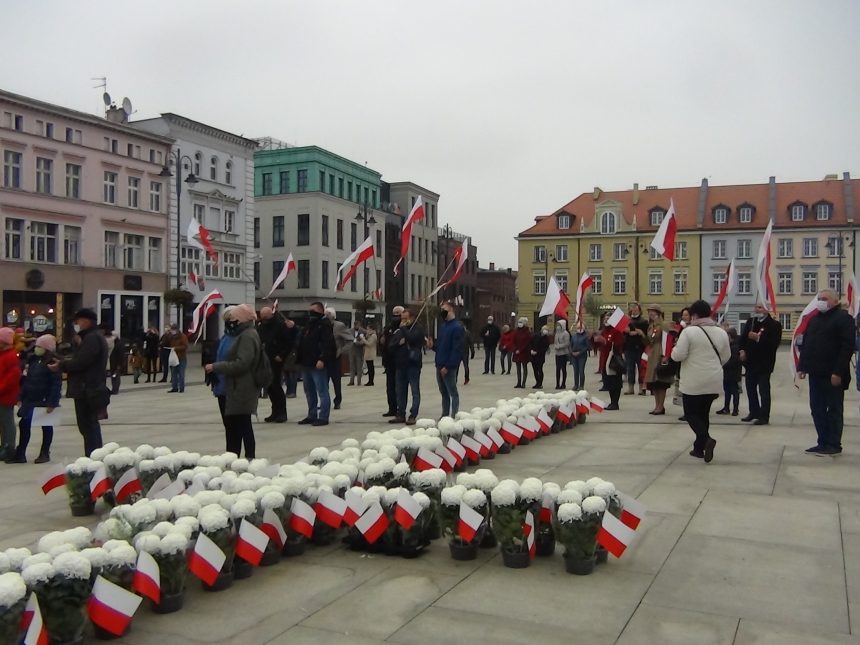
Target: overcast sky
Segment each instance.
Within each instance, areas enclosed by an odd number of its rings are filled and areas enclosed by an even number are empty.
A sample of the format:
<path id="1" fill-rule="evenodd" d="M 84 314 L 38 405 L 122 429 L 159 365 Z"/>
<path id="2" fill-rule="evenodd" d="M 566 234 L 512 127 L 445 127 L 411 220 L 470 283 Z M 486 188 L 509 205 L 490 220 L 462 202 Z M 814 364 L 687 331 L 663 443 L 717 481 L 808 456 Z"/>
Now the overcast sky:
<path id="1" fill-rule="evenodd" d="M 138 119 L 172 111 L 251 138 L 268 135 L 299 145 L 318 145 L 377 170 L 389 181 L 411 180 L 440 194 L 439 217 L 478 244 L 480 265 L 516 266 L 515 234 L 594 185 L 609 190 L 649 184 L 664 186 L 697 185 L 706 176 L 712 184 L 818 179 L 831 172 L 859 174 L 860 116 L 860 2 L 854 0 L 593 1 L 511 2 L 506 0 L 360 1 L 151 0 L 145 3 L 8 0 L 1 30 L 5 57 L 0 83 L 4 89 L 94 113 L 101 111 L 101 92 L 90 77 L 107 76 L 111 95 L 131 97 Z"/>

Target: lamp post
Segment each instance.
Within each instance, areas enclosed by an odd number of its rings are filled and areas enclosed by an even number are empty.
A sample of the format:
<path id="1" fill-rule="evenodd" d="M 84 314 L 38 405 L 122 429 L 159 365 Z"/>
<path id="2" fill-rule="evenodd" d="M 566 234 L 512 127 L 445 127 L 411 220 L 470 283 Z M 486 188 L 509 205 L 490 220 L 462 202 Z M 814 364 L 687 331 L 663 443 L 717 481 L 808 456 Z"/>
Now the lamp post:
<path id="1" fill-rule="evenodd" d="M 364 234 L 365 241 L 370 236 L 370 226 L 376 224 L 377 222 L 373 216 L 372 209 L 368 213 L 368 202 L 365 200 L 362 207 L 362 211 L 360 211 L 356 214 L 355 219 L 357 221 L 363 222 Z M 371 293 L 369 282 L 370 270 L 365 267 L 364 270 L 364 283 L 365 297 L 368 298 Z M 378 248 L 374 250 L 374 255 L 378 252 Z"/>
<path id="2" fill-rule="evenodd" d="M 838 257 L 838 272 L 837 297 L 841 298 L 843 283 L 843 260 L 846 256 L 844 254 L 844 246 L 846 242 L 852 247 L 852 243 L 850 237 L 846 236 L 844 231 L 838 231 L 837 236 L 830 237 L 824 246 L 828 249 L 831 255 Z"/>
<path id="3" fill-rule="evenodd" d="M 640 260 L 638 252 L 634 252 L 634 301 L 640 302 L 640 281 L 639 277 L 640 269 Z M 632 244 L 628 243 L 624 249 L 624 256 L 627 257 L 634 248 L 643 253 L 648 253 L 648 247 L 639 243 L 639 237 L 637 236 Z"/>
<path id="4" fill-rule="evenodd" d="M 182 155 L 178 146 L 175 151 L 168 152 L 168 164 L 164 165 L 159 175 L 161 177 L 169 178 L 174 176 L 169 167 L 169 160 L 172 159 L 176 169 L 176 264 L 175 269 L 176 289 L 181 289 L 180 261 L 181 245 L 181 204 L 182 176 L 181 165 L 186 160 L 191 170 L 193 170 L 193 162 L 191 158 L 186 155 Z M 190 186 L 194 186 L 199 180 L 190 170 L 184 181 Z M 177 304 L 177 325 L 181 326 L 181 309 Z"/>

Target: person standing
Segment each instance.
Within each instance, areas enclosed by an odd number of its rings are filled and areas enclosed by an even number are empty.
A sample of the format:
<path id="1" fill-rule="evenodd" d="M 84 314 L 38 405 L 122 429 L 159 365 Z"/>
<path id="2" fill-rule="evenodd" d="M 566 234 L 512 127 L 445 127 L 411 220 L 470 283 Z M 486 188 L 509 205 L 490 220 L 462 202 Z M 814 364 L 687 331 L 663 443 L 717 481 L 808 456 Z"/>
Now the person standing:
<path id="1" fill-rule="evenodd" d="M 549 328 L 544 325 L 540 331 L 536 331 L 532 337 L 530 342 L 529 353 L 536 382 L 532 389 L 538 389 L 542 387 L 544 375 L 544 366 L 547 352 L 550 346 L 549 333 Z"/>
<path id="2" fill-rule="evenodd" d="M 393 336 L 400 326 L 401 317 L 405 307 L 397 305 L 392 309 L 392 319 L 384 329 L 382 337 L 379 342 L 379 346 L 382 358 L 382 365 L 385 370 L 386 382 L 386 393 L 388 405 L 388 410 L 381 416 L 386 417 L 396 416 L 397 412 L 396 379 L 395 345 L 391 341 Z"/>
<path id="3" fill-rule="evenodd" d="M 343 372 L 342 363 L 344 356 L 348 357 L 351 352 L 352 344 L 352 334 L 345 324 L 336 318 L 336 310 L 331 307 L 326 307 L 324 311 L 325 317 L 330 321 L 336 345 L 336 360 L 327 366 L 329 371 L 329 377 L 332 382 L 334 391 L 333 407 L 336 410 L 340 409 L 342 402 L 342 376 Z"/>
<path id="4" fill-rule="evenodd" d="M 0 330 L 0 459 L 5 460 L 15 455 L 15 434 L 14 407 L 19 398 L 20 389 L 21 371 L 18 354 L 15 348 L 15 332 L 10 328 L 3 326 Z"/>
<path id="5" fill-rule="evenodd" d="M 363 357 L 366 367 L 368 376 L 368 380 L 365 386 L 373 386 L 375 375 L 375 361 L 377 354 L 378 337 L 376 332 L 374 323 L 368 323 L 367 328 L 360 344 L 363 348 Z"/>
<path id="6" fill-rule="evenodd" d="M 510 374 L 512 363 L 513 345 L 514 333 L 508 324 L 502 326 L 502 332 L 499 343 L 500 358 L 501 374 Z"/>
<path id="7" fill-rule="evenodd" d="M 464 385 L 468 385 L 470 380 L 470 374 L 469 363 L 470 359 L 474 359 L 475 351 L 473 339 L 470 332 L 461 321 L 464 327 L 464 348 L 462 362 L 464 369 Z"/>
<path id="8" fill-rule="evenodd" d="M 567 366 L 571 359 L 570 334 L 567 330 L 567 320 L 563 319 L 558 319 L 555 324 L 555 330 L 553 346 L 556 368 L 556 390 L 561 390 L 566 389 L 567 370 Z"/>
<path id="9" fill-rule="evenodd" d="M 648 414 L 655 415 L 665 415 L 665 400 L 668 389 L 674 381 L 674 373 L 663 373 L 657 368 L 662 364 L 666 364 L 670 357 L 663 354 L 664 335 L 668 335 L 672 329 L 672 325 L 664 321 L 662 308 L 656 304 L 648 305 L 647 311 L 649 320 L 649 325 L 645 342 L 648 354 L 645 381 L 649 389 L 653 394 L 655 402 L 654 409 Z"/>
<path id="10" fill-rule="evenodd" d="M 770 378 L 774 368 L 777 350 L 781 339 L 782 327 L 769 313 L 764 305 L 760 303 L 755 305 L 755 311 L 753 317 L 747 320 L 742 329 L 739 341 L 739 355 L 745 369 L 746 388 L 749 404 L 749 414 L 740 420 L 747 422 L 751 421 L 756 425 L 768 425 L 771 406 Z"/>
<path id="11" fill-rule="evenodd" d="M 136 342 L 131 345 L 129 356 L 129 367 L 132 371 L 134 384 L 138 384 L 140 379 L 145 360 L 142 351 Z"/>
<path id="12" fill-rule="evenodd" d="M 639 394 L 644 396 L 646 392 L 645 388 L 644 371 L 640 369 L 641 357 L 644 350 L 645 342 L 649 324 L 647 320 L 643 318 L 641 308 L 638 302 L 633 302 L 628 309 L 628 316 L 630 321 L 624 332 L 625 336 L 625 343 L 624 348 L 628 387 L 626 394 L 630 395 L 634 394 L 637 375 L 639 379 Z"/>
<path id="13" fill-rule="evenodd" d="M 298 364 L 303 367 L 303 386 L 308 405 L 308 415 L 298 423 L 303 425 L 324 426 L 329 424 L 331 401 L 328 386 L 329 382 L 330 366 L 337 361 L 337 350 L 332 323 L 324 314 L 324 305 L 319 301 L 311 303 L 309 310 L 309 321 L 300 340 L 297 355 Z"/>
<path id="14" fill-rule="evenodd" d="M 423 351 L 427 338 L 424 328 L 413 317 L 412 311 L 408 308 L 404 308 L 401 318 L 400 328 L 396 331 L 392 338 L 395 348 L 395 358 L 397 381 L 397 415 L 388 422 L 392 424 L 403 423 L 414 426 L 419 411 L 421 398 L 420 391 L 420 381 L 423 358 Z M 408 395 L 411 390 L 412 403 L 407 419 L 406 412 Z"/>
<path id="15" fill-rule="evenodd" d="M 188 338 L 184 333 L 180 331 L 177 325 L 173 324 L 169 328 L 166 346 L 171 350 L 175 352 L 179 363 L 171 368 L 171 388 L 167 393 L 183 393 L 185 388 L 185 374 L 187 363 L 187 352 L 189 344 Z"/>
<path id="16" fill-rule="evenodd" d="M 681 333 L 671 355 L 672 360 L 681 363 L 680 390 L 682 394 L 684 414 L 691 429 L 696 436 L 690 456 L 704 459 L 706 464 L 712 461 L 716 440 L 709 435 L 709 416 L 712 403 L 718 398 L 722 388 L 722 367 L 730 358 L 730 348 L 728 336 L 722 328 L 718 327 L 711 317 L 711 307 L 707 302 L 700 300 L 690 305 L 691 322 Z"/>
<path id="17" fill-rule="evenodd" d="M 350 378 L 348 386 L 361 385 L 362 375 L 364 364 L 364 342 L 367 332 L 361 325 L 358 320 L 355 319 L 352 330 L 352 343 L 349 356 L 350 360 Z"/>
<path id="18" fill-rule="evenodd" d="M 726 330 L 729 337 L 731 354 L 729 360 L 723 365 L 723 386 L 725 397 L 725 402 L 724 407 L 715 413 L 719 415 L 726 415 L 730 413 L 733 417 L 738 415 L 740 392 L 741 373 L 742 369 L 739 356 L 739 340 L 736 328 L 730 327 Z"/>
<path id="19" fill-rule="evenodd" d="M 143 343 L 144 369 L 147 375 L 146 382 L 157 381 L 159 348 L 159 337 L 156 329 L 150 326 L 145 333 Z"/>
<path id="20" fill-rule="evenodd" d="M 619 405 L 623 383 L 623 379 L 626 369 L 624 358 L 624 349 L 625 335 L 612 327 L 605 326 L 600 335 L 600 349 L 601 355 L 606 354 L 606 361 L 602 371 L 604 388 L 610 395 L 610 404 L 606 406 L 605 410 L 620 410 Z"/>
<path id="21" fill-rule="evenodd" d="M 171 327 L 169 324 L 161 336 L 159 342 L 159 358 L 162 377 L 159 382 L 163 383 L 167 382 L 170 368 L 169 364 L 170 352 L 169 340 L 170 340 Z M 154 376 L 152 380 L 156 380 Z"/>
<path id="22" fill-rule="evenodd" d="M 112 327 L 107 324 L 102 324 L 99 328 L 103 331 L 108 348 L 108 360 L 106 366 L 106 375 L 111 384 L 111 391 L 112 395 L 118 394 L 121 386 L 121 379 L 122 361 L 124 356 L 122 340 L 115 333 Z"/>
<path id="23" fill-rule="evenodd" d="M 854 349 L 854 322 L 850 314 L 839 306 L 838 297 L 832 289 L 820 290 L 817 296 L 817 314 L 811 318 L 802 339 L 798 369 L 798 377 L 809 380 L 809 397 L 811 414 L 817 435 L 816 445 L 806 449 L 807 453 L 822 456 L 832 456 L 842 453 L 842 444 L 844 393 L 849 387 L 851 376 L 850 362 Z"/>
<path id="24" fill-rule="evenodd" d="M 484 369 L 483 374 L 490 373 L 495 374 L 496 352 L 501 336 L 501 332 L 497 324 L 495 324 L 493 316 L 488 316 L 487 322 L 481 329 L 479 333 L 483 343 L 485 354 Z"/>
<path id="25" fill-rule="evenodd" d="M 440 316 L 442 321 L 434 347 L 437 382 L 442 398 L 442 416 L 455 416 L 459 410 L 459 396 L 457 386 L 457 372 L 462 359 L 465 331 L 463 325 L 455 318 L 454 305 L 446 301 L 440 307 Z"/>
<path id="26" fill-rule="evenodd" d="M 286 356 L 284 364 L 284 369 L 286 385 L 286 399 L 296 398 L 297 387 L 298 379 L 301 368 L 296 359 L 298 345 L 302 332 L 301 328 L 291 318 L 286 318 L 285 323 L 285 328 Z"/>
<path id="27" fill-rule="evenodd" d="M 255 459 L 256 447 L 251 414 L 256 415 L 260 390 L 256 377 L 256 369 L 261 360 L 262 346 L 260 337 L 255 327 L 257 317 L 253 307 L 247 304 L 242 304 L 229 309 L 225 317 L 225 335 L 236 338 L 231 344 L 219 344 L 216 362 L 204 365 L 206 373 L 219 375 L 219 381 L 223 378 L 223 396 L 218 398 L 226 437 L 226 450 L 240 456 L 244 445 L 244 458 Z"/>
<path id="28" fill-rule="evenodd" d="M 267 389 L 268 394 L 271 405 L 271 414 L 263 420 L 267 423 L 285 423 L 288 418 L 286 400 L 283 385 L 283 370 L 288 352 L 286 335 L 287 331 L 284 321 L 280 315 L 267 306 L 260 309 L 260 320 L 257 330 L 263 349 L 271 365 L 272 380 Z"/>
<path id="29" fill-rule="evenodd" d="M 569 344 L 571 360 L 573 368 L 574 382 L 573 389 L 578 391 L 585 388 L 585 371 L 590 349 L 590 341 L 586 328 L 583 326 L 577 328 L 576 332 L 571 336 Z"/>
<path id="30" fill-rule="evenodd" d="M 513 361 L 517 366 L 517 384 L 514 388 L 525 388 L 528 375 L 528 365 L 531 359 L 531 354 L 530 354 L 532 335 L 527 323 L 527 318 L 522 317 L 517 320 L 516 329 L 513 333 L 512 345 L 513 349 Z"/>

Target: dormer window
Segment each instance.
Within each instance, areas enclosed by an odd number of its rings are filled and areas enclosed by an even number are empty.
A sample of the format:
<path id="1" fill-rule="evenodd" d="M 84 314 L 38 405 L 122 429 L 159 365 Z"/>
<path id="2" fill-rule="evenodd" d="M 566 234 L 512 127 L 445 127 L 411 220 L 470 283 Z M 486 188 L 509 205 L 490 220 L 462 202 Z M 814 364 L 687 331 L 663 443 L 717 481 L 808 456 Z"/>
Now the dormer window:
<path id="1" fill-rule="evenodd" d="M 201 152 L 197 151 L 194 156 L 194 161 L 193 174 L 198 177 L 200 177 L 200 175 L 202 156 Z"/>
<path id="2" fill-rule="evenodd" d="M 569 229 L 571 224 L 570 216 L 566 214 L 562 214 L 558 216 L 558 229 Z"/>
<path id="3" fill-rule="evenodd" d="M 814 208 L 816 216 L 816 220 L 823 221 L 830 220 L 832 216 L 832 205 L 828 202 L 822 201 L 815 204 Z"/>
<path id="4" fill-rule="evenodd" d="M 726 224 L 728 220 L 729 209 L 724 206 L 719 206 L 714 208 L 713 212 L 714 222 L 716 224 Z"/>
<path id="5" fill-rule="evenodd" d="M 799 202 L 795 202 L 789 206 L 791 221 L 795 222 L 799 222 L 804 220 L 806 215 L 807 207 L 805 203 Z"/>
<path id="6" fill-rule="evenodd" d="M 749 204 L 743 204 L 738 207 L 738 218 L 740 223 L 751 223 L 756 208 Z"/>
<path id="7" fill-rule="evenodd" d="M 603 234 L 614 234 L 616 231 L 616 215 L 612 212 L 605 212 L 601 214 L 600 221 L 600 232 Z"/>
<path id="8" fill-rule="evenodd" d="M 665 211 L 661 208 L 655 208 L 650 211 L 650 222 L 651 226 L 659 227 L 661 224 L 665 216 Z"/>

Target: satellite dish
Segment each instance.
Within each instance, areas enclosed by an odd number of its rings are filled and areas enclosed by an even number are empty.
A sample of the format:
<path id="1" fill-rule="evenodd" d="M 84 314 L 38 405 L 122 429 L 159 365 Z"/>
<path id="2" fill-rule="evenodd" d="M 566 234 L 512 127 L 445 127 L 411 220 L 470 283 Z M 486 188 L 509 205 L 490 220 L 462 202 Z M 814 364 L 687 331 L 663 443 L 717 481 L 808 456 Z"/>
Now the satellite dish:
<path id="1" fill-rule="evenodd" d="M 103 95 L 103 101 L 105 105 L 106 106 L 110 106 L 111 102 L 111 98 L 109 94 L 110 93 L 104 92 Z"/>
<path id="2" fill-rule="evenodd" d="M 126 115 L 130 115 L 132 112 L 132 106 L 131 102 L 129 98 L 125 97 L 122 102 L 122 106 L 123 110 L 126 114 Z"/>

